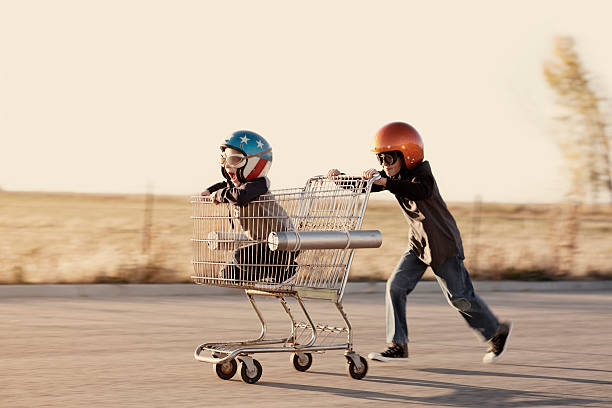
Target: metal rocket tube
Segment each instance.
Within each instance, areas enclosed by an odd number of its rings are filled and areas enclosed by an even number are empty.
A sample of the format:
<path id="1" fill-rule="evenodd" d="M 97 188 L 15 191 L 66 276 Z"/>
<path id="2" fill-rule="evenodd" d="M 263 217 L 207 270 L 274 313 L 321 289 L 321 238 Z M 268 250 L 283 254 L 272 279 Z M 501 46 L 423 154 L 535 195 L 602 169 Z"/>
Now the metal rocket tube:
<path id="1" fill-rule="evenodd" d="M 274 232 L 270 233 L 268 237 L 268 246 L 273 251 L 277 250 L 294 251 L 310 249 L 342 249 L 365 248 L 377 248 L 381 246 L 382 242 L 382 235 L 380 231 L 376 230 L 360 230 L 340 231 L 331 230 L 327 231 L 296 231 Z"/>

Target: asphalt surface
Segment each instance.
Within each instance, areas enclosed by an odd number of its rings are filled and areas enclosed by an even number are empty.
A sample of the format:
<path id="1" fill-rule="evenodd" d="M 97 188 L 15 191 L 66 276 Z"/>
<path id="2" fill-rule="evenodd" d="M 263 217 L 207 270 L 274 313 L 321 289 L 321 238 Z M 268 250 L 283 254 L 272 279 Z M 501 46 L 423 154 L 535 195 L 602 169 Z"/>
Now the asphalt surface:
<path id="1" fill-rule="evenodd" d="M 227 382 L 214 375 L 212 365 L 195 361 L 192 353 L 198 344 L 218 340 L 238 340 L 256 337 L 259 332 L 258 321 L 245 296 L 173 296 L 73 298 L 17 297 L 0 299 L 0 406 L 5 407 L 271 407 L 300 406 L 323 407 L 365 406 L 466 407 L 612 407 L 612 291 L 591 292 L 488 292 L 481 295 L 500 318 L 513 320 L 514 328 L 507 353 L 496 365 L 483 365 L 481 360 L 486 348 L 439 293 L 414 293 L 408 297 L 408 315 L 411 340 L 409 362 L 389 364 L 371 362 L 367 376 L 362 381 L 347 377 L 345 359 L 340 351 L 315 354 L 313 366 L 306 372 L 297 372 L 290 363 L 288 354 L 260 354 L 255 356 L 263 366 L 263 377 L 254 385 L 242 383 L 239 373 Z M 347 294 L 344 304 L 355 330 L 355 349 L 363 355 L 384 349 L 384 296 L 380 293 L 367 294 Z M 262 299 L 259 303 L 268 319 L 270 335 L 286 335 L 290 326 L 278 302 L 273 299 Z M 315 321 L 331 324 L 339 323 L 334 305 L 323 301 L 308 301 L 307 306 Z M 298 312 L 297 304 L 291 303 L 292 311 Z"/>

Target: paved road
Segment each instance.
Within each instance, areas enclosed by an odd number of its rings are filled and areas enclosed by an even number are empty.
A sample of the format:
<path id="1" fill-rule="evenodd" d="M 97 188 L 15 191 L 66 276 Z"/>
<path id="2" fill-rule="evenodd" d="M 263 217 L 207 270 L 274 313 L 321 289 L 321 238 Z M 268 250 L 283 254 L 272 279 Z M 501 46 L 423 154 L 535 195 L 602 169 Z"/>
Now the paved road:
<path id="1" fill-rule="evenodd" d="M 513 319 L 515 326 L 508 352 L 500 363 L 492 366 L 479 363 L 485 348 L 438 293 L 416 293 L 409 297 L 408 313 L 411 331 L 410 362 L 402 364 L 371 364 L 368 376 L 359 382 L 346 376 L 346 363 L 340 351 L 316 355 L 312 368 L 306 373 L 297 372 L 290 366 L 287 354 L 268 354 L 256 356 L 265 370 L 261 379 L 255 386 L 243 383 L 238 375 L 228 382 L 218 379 L 209 364 L 196 362 L 191 355 L 200 342 L 249 338 L 258 333 L 257 319 L 243 296 L 95 298 L 18 298 L 0 299 L 0 407 L 196 407 L 277 406 L 352 407 L 357 406 L 532 407 L 567 406 L 612 407 L 612 292 L 569 293 L 491 292 L 482 295 L 500 317 Z M 384 344 L 384 310 L 382 294 L 348 295 L 344 303 L 356 330 L 355 349 L 363 354 L 381 349 Z M 278 304 L 270 298 L 260 302 L 269 319 L 271 335 L 282 334 L 289 326 Z M 312 301 L 307 304 L 316 321 L 336 323 L 336 312 L 331 304 Z"/>

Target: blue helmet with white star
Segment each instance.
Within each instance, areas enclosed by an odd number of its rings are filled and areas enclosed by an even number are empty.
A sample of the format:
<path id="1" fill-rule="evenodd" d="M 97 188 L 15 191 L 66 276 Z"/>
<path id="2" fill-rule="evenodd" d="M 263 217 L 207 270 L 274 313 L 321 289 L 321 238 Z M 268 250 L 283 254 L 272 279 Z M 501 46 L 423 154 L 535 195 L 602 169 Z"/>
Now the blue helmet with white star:
<path id="1" fill-rule="evenodd" d="M 229 148 L 239 151 L 245 156 L 246 160 L 237 170 L 236 175 L 239 181 L 244 182 L 253 180 L 257 178 L 266 176 L 272 163 L 272 149 L 268 142 L 260 135 L 254 132 L 246 130 L 239 130 L 234 133 L 222 143 L 221 148 L 222 151 Z M 222 165 L 222 173 L 227 179 L 227 173 Z"/>

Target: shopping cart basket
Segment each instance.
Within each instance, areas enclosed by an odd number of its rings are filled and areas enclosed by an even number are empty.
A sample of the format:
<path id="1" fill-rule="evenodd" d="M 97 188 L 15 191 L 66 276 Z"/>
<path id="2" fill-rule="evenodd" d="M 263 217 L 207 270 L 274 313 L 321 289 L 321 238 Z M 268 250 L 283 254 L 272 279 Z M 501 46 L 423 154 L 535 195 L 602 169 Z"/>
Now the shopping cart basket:
<path id="1" fill-rule="evenodd" d="M 228 380 L 237 372 L 237 361 L 241 361 L 241 378 L 248 383 L 255 383 L 261 378 L 262 365 L 250 355 L 259 353 L 290 352 L 293 366 L 299 371 L 306 371 L 312 365 L 312 352 L 331 350 L 345 350 L 348 372 L 352 378 L 361 379 L 367 374 L 367 361 L 353 350 L 353 330 L 342 305 L 342 301 L 355 248 L 376 248 L 382 244 L 381 232 L 374 230 L 360 230 L 373 180 L 366 180 L 360 177 L 338 176 L 331 179 L 320 176 L 309 179 L 304 188 L 286 189 L 273 191 L 244 206 L 223 203 L 215 204 L 210 197 L 194 197 L 192 201 L 194 282 L 198 284 L 240 288 L 244 290 L 261 324 L 260 336 L 253 340 L 205 343 L 198 346 L 193 354 L 196 360 L 214 364 L 215 373 L 221 378 Z M 266 338 L 267 324 L 255 301 L 255 296 L 277 297 L 291 322 L 291 333 L 285 338 Z M 344 322 L 338 327 L 314 322 L 304 304 L 303 299 L 318 299 L 333 302 Z M 297 322 L 285 298 L 294 298 L 305 316 L 306 322 Z"/>

